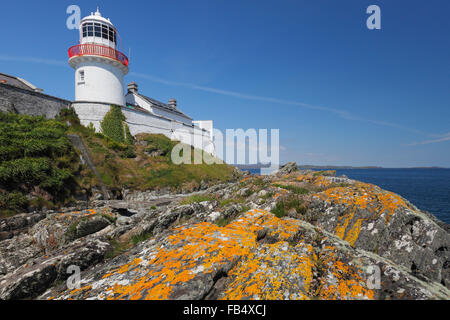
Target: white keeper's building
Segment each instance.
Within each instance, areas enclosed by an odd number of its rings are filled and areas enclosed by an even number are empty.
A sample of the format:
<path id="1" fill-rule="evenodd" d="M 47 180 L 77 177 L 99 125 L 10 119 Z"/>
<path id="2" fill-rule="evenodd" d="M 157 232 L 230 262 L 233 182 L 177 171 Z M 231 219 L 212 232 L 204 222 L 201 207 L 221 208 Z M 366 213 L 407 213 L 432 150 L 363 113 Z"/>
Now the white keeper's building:
<path id="1" fill-rule="evenodd" d="M 140 94 L 137 83 L 131 82 L 127 87 L 127 94 L 124 93 L 124 78 L 129 71 L 129 59 L 118 49 L 121 44 L 121 40 L 115 27 L 110 20 L 103 17 L 98 10 L 80 21 L 80 37 L 79 44 L 71 47 L 69 51 L 69 65 L 75 69 L 75 99 L 72 105 L 79 117 L 83 125 L 93 124 L 97 131 L 101 131 L 100 123 L 112 104 L 121 106 L 132 135 L 140 133 L 161 133 L 174 140 L 179 140 L 214 154 L 214 148 L 212 143 L 213 125 L 212 120 L 201 120 L 195 121 L 179 109 L 175 99 L 170 99 L 167 104 Z"/>

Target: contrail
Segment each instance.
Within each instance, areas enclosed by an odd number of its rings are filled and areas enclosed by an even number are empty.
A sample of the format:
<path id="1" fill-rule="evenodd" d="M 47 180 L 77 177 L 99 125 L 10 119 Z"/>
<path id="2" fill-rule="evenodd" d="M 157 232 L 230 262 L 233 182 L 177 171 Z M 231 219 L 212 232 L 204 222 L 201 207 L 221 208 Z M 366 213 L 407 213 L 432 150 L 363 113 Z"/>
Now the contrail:
<path id="1" fill-rule="evenodd" d="M 437 143 L 448 141 L 450 141 L 450 133 L 449 133 L 442 135 L 440 138 L 428 140 L 420 142 L 416 142 L 411 144 L 408 144 L 408 146 L 412 146 L 423 145 Z"/>
<path id="2" fill-rule="evenodd" d="M 56 60 L 48 59 L 44 59 L 32 57 L 16 57 L 4 55 L 0 55 L 0 61 L 13 62 L 20 62 L 31 63 L 44 64 L 56 66 L 67 66 L 67 62 L 65 61 Z"/>
<path id="3" fill-rule="evenodd" d="M 433 137 L 438 137 L 439 135 L 426 132 L 416 129 L 403 126 L 399 124 L 363 118 L 344 110 L 337 109 L 309 104 L 301 102 L 262 96 L 252 95 L 244 93 L 219 89 L 183 82 L 179 82 L 163 79 L 149 75 L 133 72 L 129 75 L 168 85 L 175 86 L 180 86 L 202 91 L 249 100 L 267 102 L 288 105 L 297 106 L 314 110 L 328 112 L 336 115 L 343 119 L 371 123 L 376 125 L 390 127 L 399 129 L 421 135 Z"/>

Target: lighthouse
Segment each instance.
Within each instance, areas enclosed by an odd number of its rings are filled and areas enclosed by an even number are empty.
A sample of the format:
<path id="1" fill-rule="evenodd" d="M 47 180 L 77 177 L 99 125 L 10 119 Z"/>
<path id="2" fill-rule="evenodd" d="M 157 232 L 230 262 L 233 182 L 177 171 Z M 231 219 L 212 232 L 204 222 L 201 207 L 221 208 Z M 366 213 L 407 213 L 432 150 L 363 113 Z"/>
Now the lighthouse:
<path id="1" fill-rule="evenodd" d="M 71 105 L 77 114 L 81 124 L 85 126 L 92 125 L 97 132 L 103 132 L 102 123 L 106 114 L 110 111 L 112 105 L 119 105 L 125 121 L 132 135 L 142 133 L 163 134 L 172 139 L 176 139 L 211 152 L 213 126 L 211 121 L 195 121 L 180 110 L 176 99 L 169 99 L 167 103 L 162 102 L 144 95 L 138 91 L 138 86 L 135 82 L 129 83 L 126 96 L 124 92 L 124 77 L 129 71 L 129 60 L 122 52 L 122 43 L 117 30 L 110 20 L 102 16 L 97 8 L 97 11 L 82 19 L 79 26 L 79 44 L 70 47 L 68 51 L 70 65 L 75 71 L 75 98 Z"/>
<path id="2" fill-rule="evenodd" d="M 79 34 L 79 44 L 73 46 L 68 50 L 70 66 L 75 69 L 75 99 L 73 106 L 84 122 L 89 122 L 89 117 L 95 117 L 96 109 L 96 105 L 114 104 L 121 106 L 125 106 L 124 86 L 124 77 L 129 71 L 129 62 L 127 57 L 123 53 L 119 51 L 119 37 L 116 29 L 109 19 L 104 18 L 98 10 L 80 21 Z"/>

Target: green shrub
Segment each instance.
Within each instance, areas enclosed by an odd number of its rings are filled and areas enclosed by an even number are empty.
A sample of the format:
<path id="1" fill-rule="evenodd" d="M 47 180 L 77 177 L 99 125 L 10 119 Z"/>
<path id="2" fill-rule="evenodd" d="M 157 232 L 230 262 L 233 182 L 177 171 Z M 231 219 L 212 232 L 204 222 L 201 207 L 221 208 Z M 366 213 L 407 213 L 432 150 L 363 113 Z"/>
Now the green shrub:
<path id="1" fill-rule="evenodd" d="M 147 146 L 144 151 L 150 153 L 157 151 L 160 151 L 162 156 L 170 155 L 171 152 L 176 143 L 165 136 L 161 134 L 153 134 L 155 135 L 150 135 L 146 136 L 144 140 L 147 142 Z"/>
<path id="2" fill-rule="evenodd" d="M 118 143 L 122 143 L 128 145 L 133 144 L 134 140 L 129 130 L 128 126 L 125 122 L 125 117 L 122 112 L 120 106 L 115 105 L 111 105 L 110 111 L 106 114 L 104 118 L 101 122 L 101 126 L 103 134 L 110 138 L 114 141 Z"/>
<path id="3" fill-rule="evenodd" d="M 128 146 L 126 144 L 114 141 L 115 140 L 107 139 L 107 147 L 115 151 L 123 151 L 127 150 Z"/>
<path id="4" fill-rule="evenodd" d="M 0 209 L 3 208 L 7 208 L 12 211 L 14 212 L 18 212 L 22 211 L 26 209 L 29 203 L 27 198 L 22 193 L 18 192 L 12 192 L 10 193 L 4 194 L 0 194 Z"/>
<path id="5" fill-rule="evenodd" d="M 94 134 L 95 136 L 96 130 L 92 122 L 90 122 L 87 128 L 90 134 Z"/>
<path id="6" fill-rule="evenodd" d="M 131 145 L 129 146 L 128 146 L 126 150 L 122 152 L 120 156 L 123 158 L 136 158 L 136 154 L 133 147 Z"/>
<path id="7" fill-rule="evenodd" d="M 80 121 L 78 116 L 73 108 L 64 108 L 66 109 L 62 109 L 59 114 L 56 118 L 55 120 L 62 122 L 64 122 L 66 121 L 72 124 L 73 125 L 80 125 Z"/>
<path id="8" fill-rule="evenodd" d="M 125 143 L 128 145 L 133 145 L 134 143 L 134 138 L 131 134 L 129 128 L 129 126 L 125 123 L 124 122 L 125 138 Z"/>
<path id="9" fill-rule="evenodd" d="M 70 194 L 72 189 L 75 185 L 74 176 L 79 167 L 79 159 L 66 134 L 69 127 L 60 120 L 50 120 L 42 117 L 14 114 L 8 114 L 0 112 L 0 185 L 9 195 L 7 199 L 3 194 L 0 204 L 0 212 L 18 212 L 25 209 L 31 202 L 36 203 L 31 197 L 28 201 L 24 196 L 37 187 L 48 193 L 52 200 L 64 201 Z M 64 116 L 75 118 L 71 110 L 61 111 Z M 62 120 L 62 114 L 57 118 Z"/>

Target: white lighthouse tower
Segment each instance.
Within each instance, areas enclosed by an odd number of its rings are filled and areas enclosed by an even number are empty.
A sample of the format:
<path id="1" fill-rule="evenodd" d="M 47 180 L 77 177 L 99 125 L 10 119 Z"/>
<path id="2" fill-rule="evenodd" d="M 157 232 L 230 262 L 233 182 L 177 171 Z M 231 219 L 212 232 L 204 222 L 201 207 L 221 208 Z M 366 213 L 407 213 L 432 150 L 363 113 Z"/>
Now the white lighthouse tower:
<path id="1" fill-rule="evenodd" d="M 82 123 L 86 125 L 92 122 L 95 127 L 99 128 L 99 123 L 111 104 L 125 106 L 124 85 L 124 76 L 129 72 L 129 62 L 127 57 L 119 51 L 118 34 L 116 29 L 109 19 L 104 18 L 98 10 L 80 21 L 80 37 L 79 44 L 72 47 L 68 50 L 69 58 L 69 63 L 75 70 L 75 99 L 73 106 L 78 114 Z"/>

